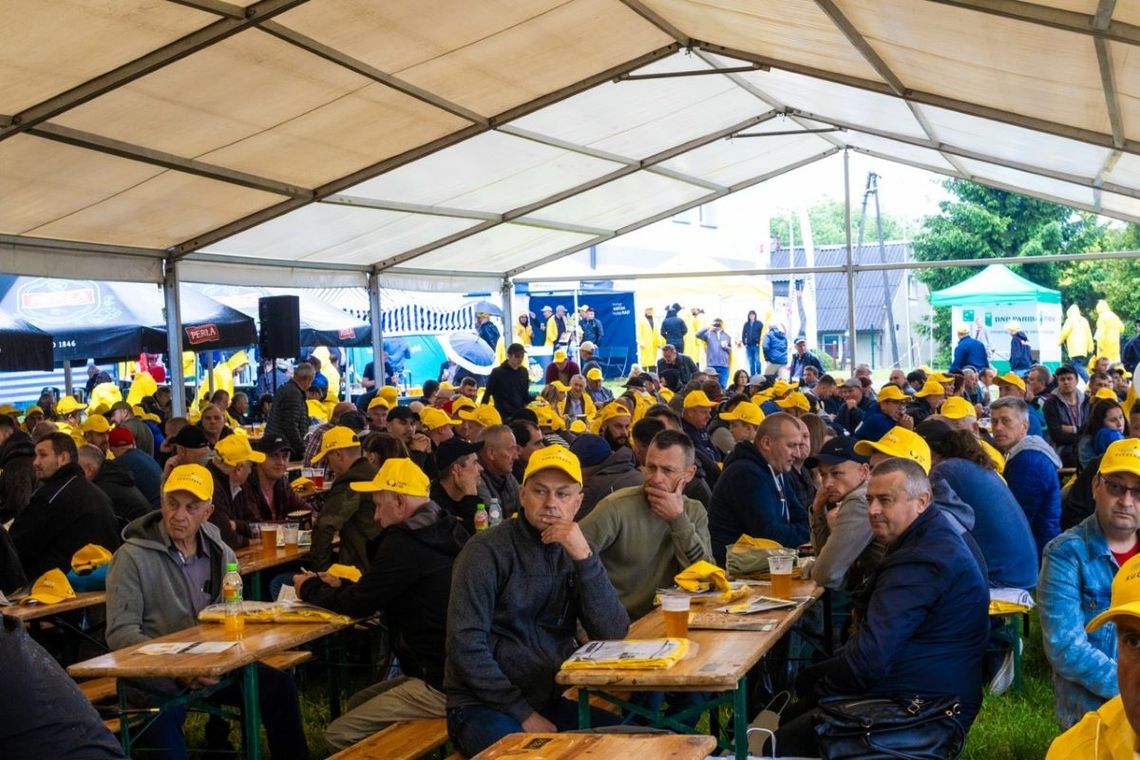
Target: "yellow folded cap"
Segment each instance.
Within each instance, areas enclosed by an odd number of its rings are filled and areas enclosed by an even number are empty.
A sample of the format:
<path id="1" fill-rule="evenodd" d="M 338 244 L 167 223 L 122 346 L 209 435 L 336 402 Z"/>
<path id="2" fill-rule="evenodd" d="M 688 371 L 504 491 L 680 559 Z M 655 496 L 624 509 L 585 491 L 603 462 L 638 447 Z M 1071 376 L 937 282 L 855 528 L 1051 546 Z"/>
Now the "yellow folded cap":
<path id="1" fill-rule="evenodd" d="M 36 580 L 29 594 L 21 603 L 25 604 L 36 602 L 47 604 L 55 604 L 67 600 L 76 598 L 76 594 L 64 573 L 56 567 L 45 573 Z"/>
<path id="2" fill-rule="evenodd" d="M 698 592 L 711 590 L 724 591 L 731 591 L 731 585 L 727 578 L 725 570 L 706 561 L 702 560 L 689 566 L 675 576 L 675 583 L 688 592 Z"/>
<path id="3" fill-rule="evenodd" d="M 754 537 L 742 534 L 735 543 L 735 546 L 747 548 L 772 549 L 785 548 L 778 542 L 771 539 Z"/>
<path id="4" fill-rule="evenodd" d="M 356 583 L 360 580 L 362 573 L 356 566 L 334 563 L 328 567 L 327 572 L 329 575 Z"/>
<path id="5" fill-rule="evenodd" d="M 71 562 L 72 569 L 79 574 L 88 573 L 107 563 L 111 562 L 113 554 L 102 546 L 91 544 L 87 544 L 76 552 L 73 556 Z"/>

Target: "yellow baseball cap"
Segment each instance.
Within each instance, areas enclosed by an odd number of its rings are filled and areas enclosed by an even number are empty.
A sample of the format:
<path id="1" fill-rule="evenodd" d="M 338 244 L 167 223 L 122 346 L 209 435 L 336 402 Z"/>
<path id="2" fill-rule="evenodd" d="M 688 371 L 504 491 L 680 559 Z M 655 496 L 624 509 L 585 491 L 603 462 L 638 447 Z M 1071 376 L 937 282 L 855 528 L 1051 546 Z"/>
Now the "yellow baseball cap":
<path id="1" fill-rule="evenodd" d="M 615 402 L 609 402 L 600 412 L 598 418 L 598 425 L 599 429 L 603 427 L 610 421 L 619 417 L 631 417 L 630 411 L 622 404 Z"/>
<path id="2" fill-rule="evenodd" d="M 583 481 L 580 462 L 577 456 L 564 446 L 555 445 L 536 450 L 530 457 L 523 478 L 524 482 L 537 472 L 548 469 L 556 469 L 568 475 L 580 485 Z"/>
<path id="3" fill-rule="evenodd" d="M 42 575 L 35 581 L 28 596 L 22 600 L 21 604 L 28 604 L 32 602 L 37 602 L 45 604 L 53 604 L 76 598 L 76 594 L 64 573 L 57 568 L 53 568 Z"/>
<path id="4" fill-rule="evenodd" d="M 751 395 L 750 402 L 759 406 L 770 400 L 773 394 L 771 388 L 770 388 Z"/>
<path id="5" fill-rule="evenodd" d="M 1110 443 L 1102 457 L 1098 472 L 1099 474 L 1128 473 L 1140 476 L 1140 439 L 1128 438 Z"/>
<path id="6" fill-rule="evenodd" d="M 728 421 L 738 420 L 750 425 L 757 426 L 763 421 L 766 416 L 757 404 L 747 401 L 741 401 L 731 412 L 721 412 L 720 419 Z"/>
<path id="7" fill-rule="evenodd" d="M 587 427 L 585 422 L 580 419 L 576 419 L 569 425 L 569 432 L 578 435 L 587 432 Z"/>
<path id="8" fill-rule="evenodd" d="M 880 452 L 890 456 L 910 459 L 920 464 L 928 474 L 931 466 L 931 452 L 929 446 L 923 438 L 914 432 L 900 426 L 894 426 L 877 441 L 869 441 L 865 440 L 857 442 L 854 448 L 856 453 L 862 456 L 869 456 L 876 452 Z"/>
<path id="9" fill-rule="evenodd" d="M 381 491 L 389 491 L 399 494 L 425 498 L 429 496 L 430 481 L 421 469 L 409 458 L 391 458 L 386 460 L 372 480 L 363 482 L 354 482 L 349 484 L 352 490 L 365 493 Z"/>
<path id="10" fill-rule="evenodd" d="M 111 426 L 105 417 L 101 415 L 94 415 L 87 418 L 81 426 L 81 432 L 87 432 L 106 433 L 111 430 Z"/>
<path id="11" fill-rule="evenodd" d="M 44 414 L 44 410 L 40 406 L 36 405 L 32 405 L 26 409 L 24 413 L 25 417 L 35 413 Z"/>
<path id="12" fill-rule="evenodd" d="M 214 483 L 212 475 L 204 466 L 197 464 L 175 466 L 163 487 L 163 493 L 169 493 L 177 491 L 187 491 L 202 501 L 212 500 L 214 489 Z"/>
<path id="13" fill-rule="evenodd" d="M 399 390 L 395 386 L 385 385 L 380 388 L 377 392 L 377 396 L 381 397 L 388 401 L 390 409 L 397 404 L 397 400 L 399 396 Z"/>
<path id="14" fill-rule="evenodd" d="M 877 401 L 881 403 L 885 401 L 894 401 L 905 402 L 907 399 L 906 394 L 896 385 L 892 383 L 887 383 L 880 388 L 877 394 Z"/>
<path id="15" fill-rule="evenodd" d="M 603 375 L 600 369 L 596 367 L 591 367 L 586 373 L 586 379 L 592 381 L 599 381 L 603 379 Z"/>
<path id="16" fill-rule="evenodd" d="M 459 425 L 459 421 L 454 420 L 441 410 L 434 407 L 425 407 L 419 414 L 421 424 L 426 431 L 433 431 L 448 425 Z"/>
<path id="17" fill-rule="evenodd" d="M 1005 384 L 1014 386 L 1023 392 L 1027 389 L 1024 380 L 1013 372 L 1007 372 L 995 378 L 998 384 Z"/>
<path id="18" fill-rule="evenodd" d="M 102 546 L 88 543 L 74 554 L 71 561 L 71 568 L 78 574 L 88 573 L 110 562 L 113 557 L 112 553 Z"/>
<path id="19" fill-rule="evenodd" d="M 555 362 L 560 362 L 565 361 L 568 357 L 567 353 L 564 349 L 559 349 L 554 352 L 552 359 Z"/>
<path id="20" fill-rule="evenodd" d="M 1093 395 L 1093 399 L 1102 400 L 1118 401 L 1118 397 L 1114 391 L 1108 388 L 1101 388 Z"/>
<path id="21" fill-rule="evenodd" d="M 441 391 L 452 391 L 456 389 L 456 386 L 450 382 L 445 380 L 439 383 L 438 390 Z"/>
<path id="22" fill-rule="evenodd" d="M 915 397 L 922 398 L 932 396 L 941 396 L 945 395 L 945 390 L 941 382 L 934 378 L 930 378 L 925 383 L 921 389 L 915 393 Z"/>
<path id="23" fill-rule="evenodd" d="M 381 406 L 389 410 L 392 408 L 392 403 L 386 398 L 378 394 L 369 401 L 367 406 L 367 410 L 371 410 L 374 408 Z"/>
<path id="24" fill-rule="evenodd" d="M 560 380 L 556 380 L 549 384 L 556 389 L 561 392 L 566 392 L 570 390 L 570 386 Z"/>
<path id="25" fill-rule="evenodd" d="M 5 415 L 15 415 L 19 414 L 19 409 L 11 404 L 4 404 L 0 406 L 0 414 Z"/>
<path id="26" fill-rule="evenodd" d="M 266 454 L 252 449 L 247 436 L 231 435 L 218 441 L 214 448 L 215 453 L 220 460 L 228 466 L 234 467 L 244 462 L 260 463 L 266 461 Z"/>
<path id="27" fill-rule="evenodd" d="M 683 408 L 687 409 L 697 407 L 715 407 L 718 403 L 709 399 L 707 395 L 701 390 L 693 390 L 686 394 L 683 401 Z"/>
<path id="28" fill-rule="evenodd" d="M 473 409 L 477 407 L 476 402 L 466 396 L 461 395 L 453 399 L 451 403 L 452 414 L 457 415 L 459 411 L 469 408 Z"/>
<path id="29" fill-rule="evenodd" d="M 473 421 L 483 426 L 502 425 L 502 420 L 501 415 L 494 406 L 485 404 L 476 406 L 474 409 L 461 409 L 458 414 L 459 418 L 463 420 Z"/>
<path id="30" fill-rule="evenodd" d="M 772 395 L 782 395 L 799 387 L 799 380 L 790 381 L 786 381 L 782 379 L 776 379 L 771 388 Z"/>
<path id="31" fill-rule="evenodd" d="M 1117 572 L 1112 582 L 1110 607 L 1093 618 L 1086 626 L 1086 631 L 1092 632 L 1113 618 L 1122 615 L 1134 617 L 1140 617 L 1140 554 L 1128 560 Z M 1117 444 L 1111 444 L 1110 449 Z"/>
<path id="32" fill-rule="evenodd" d="M 333 426 L 322 435 L 320 447 L 317 453 L 313 455 L 311 461 L 315 463 L 321 460 L 331 451 L 341 449 L 357 447 L 361 445 L 354 432 L 350 428 L 342 426 Z"/>
<path id="33" fill-rule="evenodd" d="M 801 392 L 797 391 L 793 391 L 784 398 L 775 400 L 774 404 L 784 409 L 799 409 L 806 412 L 810 410 L 810 404 L 806 396 Z"/>
<path id="34" fill-rule="evenodd" d="M 537 419 L 537 423 L 540 428 L 544 427 L 553 428 L 555 416 L 549 405 L 545 403 L 531 403 L 527 408 L 531 409 L 535 414 Z"/>
<path id="35" fill-rule="evenodd" d="M 941 384 L 947 384 L 955 381 L 955 376 L 953 375 L 939 372 L 931 374 L 928 378 L 928 381 L 933 380 Z"/>
<path id="36" fill-rule="evenodd" d="M 969 327 L 965 325 L 959 325 L 956 331 L 959 336 L 968 334 L 969 330 Z"/>
<path id="37" fill-rule="evenodd" d="M 940 408 L 939 413 L 946 418 L 953 420 L 958 420 L 967 417 L 976 417 L 976 411 L 973 405 L 964 398 L 957 396 L 951 396 L 946 399 Z"/>
<path id="38" fill-rule="evenodd" d="M 72 395 L 65 395 L 60 400 L 56 406 L 56 413 L 63 415 L 67 415 L 87 409 L 87 405 L 79 403 Z"/>

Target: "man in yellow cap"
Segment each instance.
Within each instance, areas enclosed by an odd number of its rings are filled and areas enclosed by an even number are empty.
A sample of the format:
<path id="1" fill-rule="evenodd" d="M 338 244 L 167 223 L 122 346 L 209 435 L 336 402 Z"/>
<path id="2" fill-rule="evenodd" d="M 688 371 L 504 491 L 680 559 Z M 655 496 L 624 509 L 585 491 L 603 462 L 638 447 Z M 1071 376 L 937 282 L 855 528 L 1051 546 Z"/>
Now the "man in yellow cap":
<path id="1" fill-rule="evenodd" d="M 181 465 L 174 468 L 164 484 L 162 508 L 134 520 L 123 530 L 124 546 L 116 552 L 107 575 L 107 645 L 118 650 L 198 624 L 198 614 L 208 605 L 222 603 L 222 578 L 228 564 L 237 562 L 232 548 L 223 542 L 210 517 L 213 511 L 214 479 L 202 465 Z M 294 680 L 284 672 L 260 664 L 258 668 L 260 711 L 273 758 L 308 758 Z M 158 713 L 139 738 L 139 749 L 161 750 L 164 757 L 186 757 L 186 742 L 181 728 L 187 714 L 184 705 Z M 131 706 L 148 707 L 163 704 L 188 691 L 218 684 L 218 678 L 202 676 L 183 680 L 152 678 L 133 683 L 126 691 Z M 207 697 L 212 702 L 229 705 L 242 704 L 240 685 L 232 683 Z M 213 747 L 225 747 L 230 726 L 225 722 L 207 723 L 207 740 Z"/>
<path id="2" fill-rule="evenodd" d="M 726 546 L 734 543 L 743 535 L 774 540 L 787 547 L 796 547 L 809 539 L 807 505 L 800 504 L 785 477 L 792 467 L 799 451 L 803 434 L 803 423 L 790 415 L 780 412 L 766 417 L 759 425 L 755 441 L 738 443 L 726 460 L 724 470 L 716 481 L 709 510 L 709 527 L 713 551 L 718 563 L 723 566 Z"/>
<path id="3" fill-rule="evenodd" d="M 1046 760 L 1068 760 L 1072 758 L 1087 758 L 1099 760 L 1134 760 L 1140 741 L 1140 649 L 1134 645 L 1140 635 L 1140 559 L 1132 558 L 1121 566 L 1112 583 L 1111 606 L 1091 621 L 1085 629 L 1090 636 L 1104 631 L 1104 626 L 1112 624 L 1108 630 L 1117 650 L 1115 680 L 1120 692 L 1093 712 L 1089 712 L 1074 726 L 1056 739 L 1049 748 Z"/>
<path id="4" fill-rule="evenodd" d="M 391 406 L 387 399 L 379 395 L 375 395 L 368 403 L 366 410 L 366 414 L 369 424 L 369 428 L 370 432 L 386 432 L 387 426 L 387 416 L 390 410 Z"/>
<path id="5" fill-rule="evenodd" d="M 571 378 L 566 396 L 559 404 L 558 413 L 565 418 L 580 419 L 585 420 L 593 418 L 597 412 L 593 399 L 586 393 L 586 378 L 578 373 Z"/>
<path id="6" fill-rule="evenodd" d="M 558 381 L 568 385 L 572 377 L 581 373 L 580 366 L 571 358 L 565 348 L 558 348 L 554 353 L 551 362 L 547 366 L 545 373 L 545 382 L 548 384 Z"/>
<path id="7" fill-rule="evenodd" d="M 447 628 L 445 684 L 449 734 L 457 749 L 468 757 L 477 754 L 509 733 L 562 731 L 578 727 L 576 704 L 564 698 L 555 678 L 567 653 L 577 648 L 576 635 L 580 624 L 591 640 L 621 639 L 629 632 L 629 618 L 601 563 L 573 518 L 581 504 L 582 476 L 578 459 L 565 447 L 551 446 L 532 453 L 521 488 L 523 514 L 473 537 L 455 563 Z M 595 726 L 617 723 L 618 717 L 595 709 L 590 716 Z"/>
<path id="8" fill-rule="evenodd" d="M 931 415 L 937 413 L 946 397 L 946 389 L 937 376 L 928 379 L 921 388 L 914 395 L 914 399 L 906 406 L 906 412 L 913 420 L 916 425 Z"/>
<path id="9" fill-rule="evenodd" d="M 629 444 L 629 437 L 632 418 L 627 408 L 622 403 L 611 403 L 603 407 L 598 417 L 598 434 L 605 438 L 611 449 L 615 451 Z"/>
<path id="10" fill-rule="evenodd" d="M 105 416 L 101 415 L 94 415 L 85 420 L 81 428 L 86 443 L 94 445 L 106 454 L 108 447 L 108 437 L 111 427 Z"/>
<path id="11" fill-rule="evenodd" d="M 600 407 L 613 400 L 613 393 L 603 383 L 603 374 L 601 369 L 596 366 L 587 370 L 585 375 L 586 383 L 586 392 L 594 403 L 596 407 Z"/>
<path id="12" fill-rule="evenodd" d="M 712 443 L 708 430 L 716 404 L 703 390 L 692 390 L 685 395 L 683 401 L 682 421 L 683 431 L 691 438 L 698 457 L 704 462 L 718 463 L 724 457 Z M 707 474 L 709 467 L 706 463 L 704 467 Z"/>
<path id="13" fill-rule="evenodd" d="M 337 425 L 322 436 L 322 447 L 313 458 L 314 465 L 325 465 L 333 481 L 313 530 L 310 557 L 313 568 L 322 572 L 335 562 L 356 567 L 363 572 L 367 571 L 370 561 L 367 544 L 375 538 L 379 530 L 372 518 L 371 505 L 351 488 L 351 484 L 370 481 L 375 477 L 378 468 L 362 454 L 361 444 L 353 430 Z M 340 537 L 339 553 L 334 559 L 333 540 L 338 532 Z"/>
<path id="14" fill-rule="evenodd" d="M 1065 730 L 1119 692 L 1116 675 L 1117 640 L 1113 626 L 1095 627 L 1111 615 L 1096 619 L 1106 609 L 1111 589 L 1116 597 L 1114 577 L 1119 577 L 1119 569 L 1140 550 L 1140 440 L 1127 439 L 1110 444 L 1103 457 L 1093 484 L 1094 514 L 1050 542 L 1045 548 L 1037 592 L 1045 654 L 1052 667 L 1056 717 Z M 1086 625 L 1097 629 L 1086 632 Z"/>
<path id="15" fill-rule="evenodd" d="M 719 415 L 720 419 L 729 423 L 729 431 L 733 437 L 735 443 L 748 442 L 754 441 L 758 427 L 765 417 L 765 415 L 756 404 L 747 401 L 743 401 L 736 404 L 731 411 L 723 412 Z"/>
<path id="16" fill-rule="evenodd" d="M 253 497 L 247 484 L 254 465 L 265 461 L 267 455 L 251 448 L 248 437 L 241 435 L 232 435 L 218 441 L 214 450 L 214 456 L 206 465 L 214 480 L 213 510 L 210 521 L 218 527 L 223 540 L 234 549 L 242 548 L 248 545 L 250 538 L 249 520 L 254 513 Z"/>
<path id="17" fill-rule="evenodd" d="M 116 549 L 120 544 L 119 525 L 108 497 L 85 478 L 79 463 L 77 449 L 71 437 L 57 431 L 36 442 L 33 464 L 40 486 L 32 495 L 28 505 L 13 520 L 9 533 L 28 579 L 33 580 L 52 568 L 68 571 L 72 555 L 86 544 L 95 543 L 110 550 Z"/>
<path id="18" fill-rule="evenodd" d="M 355 583 L 324 573 L 300 573 L 292 581 L 302 601 L 355 618 L 382 614 L 404 676 L 383 681 L 355 694 L 349 703 L 357 705 L 327 726 L 324 737 L 330 751 L 340 751 L 397 721 L 446 717 L 446 697 L 443 692 L 446 623 L 453 564 L 469 535 L 450 514 L 429 498 L 429 478 L 408 458 L 387 459 L 371 481 L 351 483 L 352 491 L 370 496 L 374 508 L 373 519 L 379 527 L 371 567 Z"/>

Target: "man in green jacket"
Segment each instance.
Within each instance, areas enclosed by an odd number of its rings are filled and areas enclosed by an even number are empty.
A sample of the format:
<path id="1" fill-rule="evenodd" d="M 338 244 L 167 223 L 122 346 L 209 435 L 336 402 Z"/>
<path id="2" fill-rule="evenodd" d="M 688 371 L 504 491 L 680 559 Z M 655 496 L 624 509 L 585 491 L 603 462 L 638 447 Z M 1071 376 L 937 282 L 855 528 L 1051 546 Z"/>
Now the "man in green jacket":
<path id="1" fill-rule="evenodd" d="M 335 426 L 324 433 L 319 451 L 311 458 L 314 464 L 325 460 L 330 473 L 335 479 L 314 526 L 310 553 L 311 569 L 323 571 L 335 562 L 357 567 L 363 573 L 369 569 L 368 542 L 378 535 L 379 529 L 373 518 L 374 511 L 371 501 L 350 488 L 350 483 L 372 481 L 378 468 L 362 455 L 361 445 L 352 429 L 342 426 Z M 340 539 L 339 556 L 334 558 L 332 546 L 334 536 L 339 532 Z"/>
<path id="2" fill-rule="evenodd" d="M 707 512 L 699 501 L 684 496 L 683 491 L 696 473 L 694 446 L 688 435 L 679 431 L 663 430 L 652 438 L 643 468 L 644 484 L 620 489 L 601 500 L 580 523 L 583 534 L 601 560 L 631 619 L 636 619 L 651 611 L 656 589 L 674 585 L 674 577 L 686 567 L 700 560 L 712 561 Z"/>

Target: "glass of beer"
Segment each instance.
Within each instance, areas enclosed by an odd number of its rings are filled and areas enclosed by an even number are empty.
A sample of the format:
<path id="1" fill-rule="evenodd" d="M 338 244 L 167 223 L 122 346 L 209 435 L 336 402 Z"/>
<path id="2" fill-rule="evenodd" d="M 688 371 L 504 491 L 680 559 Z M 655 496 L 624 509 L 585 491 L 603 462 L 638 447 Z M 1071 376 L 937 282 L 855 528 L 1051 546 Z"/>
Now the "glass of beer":
<path id="1" fill-rule="evenodd" d="M 781 599 L 790 599 L 792 591 L 792 575 L 795 558 L 790 555 L 778 555 L 769 557 L 769 567 L 771 578 L 771 584 L 772 596 Z"/>
<path id="2" fill-rule="evenodd" d="M 682 594 L 669 594 L 661 596 L 661 604 L 664 621 L 665 637 L 670 638 L 688 638 L 688 633 L 690 613 L 690 597 Z"/>
<path id="3" fill-rule="evenodd" d="M 271 556 L 276 556 L 277 548 L 277 540 L 278 524 L 269 522 L 261 523 L 261 539 L 262 553 Z"/>

